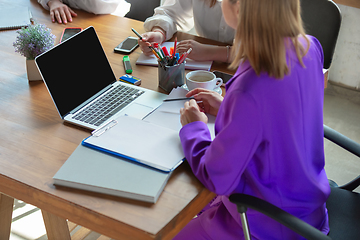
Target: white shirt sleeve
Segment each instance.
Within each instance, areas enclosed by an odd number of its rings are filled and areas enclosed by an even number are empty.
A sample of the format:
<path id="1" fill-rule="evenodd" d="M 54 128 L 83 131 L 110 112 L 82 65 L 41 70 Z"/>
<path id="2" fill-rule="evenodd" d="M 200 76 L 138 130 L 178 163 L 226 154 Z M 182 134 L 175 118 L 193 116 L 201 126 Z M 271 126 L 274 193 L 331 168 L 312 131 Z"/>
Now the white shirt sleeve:
<path id="1" fill-rule="evenodd" d="M 145 31 L 150 31 L 155 26 L 160 27 L 166 31 L 166 40 L 170 39 L 178 30 L 187 32 L 194 27 L 199 36 L 230 44 L 232 44 L 234 36 L 234 30 L 226 24 L 225 20 L 222 14 L 221 4 L 222 0 L 218 0 L 214 6 L 210 8 L 206 0 L 166 0 L 163 5 L 155 9 L 154 16 L 150 17 L 145 21 L 144 26 Z"/>
<path id="2" fill-rule="evenodd" d="M 62 2 L 69 6 L 71 8 L 80 9 L 91 13 L 98 14 L 109 14 L 114 12 L 118 6 L 120 2 L 124 2 L 126 0 L 60 0 L 60 2 Z M 50 10 L 48 5 L 47 5 L 50 0 L 37 0 L 40 5 L 46 10 Z"/>
<path id="3" fill-rule="evenodd" d="M 49 0 L 37 0 L 40 5 L 42 5 L 43 8 L 47 10 L 49 10 L 49 8 L 47 4 L 48 4 Z"/>
<path id="4" fill-rule="evenodd" d="M 166 40 L 170 39 L 177 30 L 189 31 L 194 25 L 193 16 L 193 0 L 166 0 L 162 6 L 155 8 L 154 12 L 154 16 L 150 17 L 145 21 L 144 26 L 145 31 L 150 31 L 154 26 L 158 26 L 166 31 Z"/>
<path id="5" fill-rule="evenodd" d="M 63 0 L 63 3 L 67 4 L 70 8 L 74 8 L 83 10 L 91 13 L 98 14 L 109 14 L 114 12 L 118 6 L 120 2 L 122 2 L 125 0 Z M 49 1 L 47 0 L 37 0 L 40 1 Z"/>

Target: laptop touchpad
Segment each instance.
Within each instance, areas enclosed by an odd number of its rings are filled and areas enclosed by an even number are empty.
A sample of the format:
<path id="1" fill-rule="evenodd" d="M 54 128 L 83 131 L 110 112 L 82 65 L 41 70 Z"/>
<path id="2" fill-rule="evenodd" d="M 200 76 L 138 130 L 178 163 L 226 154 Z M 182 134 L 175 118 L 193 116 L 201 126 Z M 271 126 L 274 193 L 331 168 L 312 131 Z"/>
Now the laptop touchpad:
<path id="1" fill-rule="evenodd" d="M 152 108 L 148 106 L 143 105 L 135 103 L 133 103 L 121 112 L 123 115 L 127 115 L 136 118 L 141 119 L 145 117 L 153 108 Z"/>

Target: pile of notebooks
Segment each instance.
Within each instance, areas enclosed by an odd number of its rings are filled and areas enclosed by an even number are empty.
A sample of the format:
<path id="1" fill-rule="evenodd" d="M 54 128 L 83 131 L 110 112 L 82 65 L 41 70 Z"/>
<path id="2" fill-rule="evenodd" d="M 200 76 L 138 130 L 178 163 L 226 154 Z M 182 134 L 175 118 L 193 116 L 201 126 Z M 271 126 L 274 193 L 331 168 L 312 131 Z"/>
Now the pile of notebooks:
<path id="1" fill-rule="evenodd" d="M 94 131 L 90 137 L 84 139 L 53 178 L 54 184 L 107 194 L 155 203 L 163 190 L 173 170 L 182 163 L 184 156 L 178 133 L 177 131 L 157 125 L 151 123 L 143 120 L 126 116 L 122 116 Z"/>

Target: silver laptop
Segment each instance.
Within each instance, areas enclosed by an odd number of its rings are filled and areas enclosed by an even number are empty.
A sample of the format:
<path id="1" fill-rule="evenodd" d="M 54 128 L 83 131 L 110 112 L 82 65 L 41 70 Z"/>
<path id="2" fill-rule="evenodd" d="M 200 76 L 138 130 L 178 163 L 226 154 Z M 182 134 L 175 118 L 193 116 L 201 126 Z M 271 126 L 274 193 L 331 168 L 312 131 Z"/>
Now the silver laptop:
<path id="1" fill-rule="evenodd" d="M 104 124 L 121 115 L 126 115 L 142 119 L 160 105 L 167 96 L 167 95 L 140 87 L 117 81 L 93 26 L 88 28 L 59 44 L 50 50 L 38 56 L 35 60 L 43 79 L 60 115 L 65 121 L 91 129 L 95 129 Z M 121 58 L 119 54 L 119 63 Z"/>

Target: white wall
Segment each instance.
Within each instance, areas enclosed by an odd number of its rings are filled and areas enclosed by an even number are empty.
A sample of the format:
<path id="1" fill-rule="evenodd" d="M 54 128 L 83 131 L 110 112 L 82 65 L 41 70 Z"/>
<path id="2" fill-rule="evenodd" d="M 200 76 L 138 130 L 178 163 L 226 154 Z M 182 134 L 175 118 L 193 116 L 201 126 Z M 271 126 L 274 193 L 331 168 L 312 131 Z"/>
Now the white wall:
<path id="1" fill-rule="evenodd" d="M 342 17 L 342 22 L 333 60 L 329 73 L 329 80 L 333 82 L 339 83 L 346 86 L 360 90 L 360 20 L 360 9 L 339 4 L 338 5 L 341 11 Z"/>

